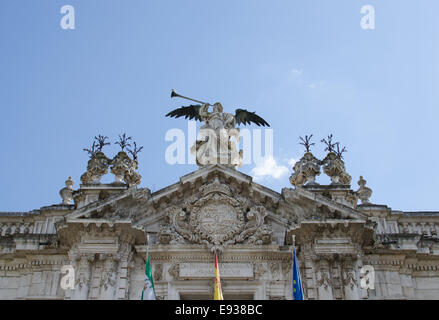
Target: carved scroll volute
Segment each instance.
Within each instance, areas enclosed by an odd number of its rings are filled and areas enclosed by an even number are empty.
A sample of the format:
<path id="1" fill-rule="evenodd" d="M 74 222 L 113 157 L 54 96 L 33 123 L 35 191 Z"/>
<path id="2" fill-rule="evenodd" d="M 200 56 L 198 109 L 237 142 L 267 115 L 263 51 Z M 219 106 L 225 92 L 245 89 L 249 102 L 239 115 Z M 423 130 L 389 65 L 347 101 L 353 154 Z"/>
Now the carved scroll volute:
<path id="1" fill-rule="evenodd" d="M 272 235 L 272 231 L 269 225 L 264 224 L 264 220 L 266 215 L 265 207 L 261 206 L 255 206 L 248 211 L 247 216 L 248 221 L 245 226 L 243 231 L 236 237 L 236 242 L 242 242 L 248 238 L 248 243 L 255 244 L 267 244 L 271 243 Z"/>
<path id="2" fill-rule="evenodd" d="M 195 236 L 191 227 L 186 221 L 186 212 L 181 208 L 173 206 L 166 210 L 166 215 L 172 228 L 174 228 L 176 232 L 183 236 L 187 240 L 191 242 L 196 241 L 197 237 Z"/>

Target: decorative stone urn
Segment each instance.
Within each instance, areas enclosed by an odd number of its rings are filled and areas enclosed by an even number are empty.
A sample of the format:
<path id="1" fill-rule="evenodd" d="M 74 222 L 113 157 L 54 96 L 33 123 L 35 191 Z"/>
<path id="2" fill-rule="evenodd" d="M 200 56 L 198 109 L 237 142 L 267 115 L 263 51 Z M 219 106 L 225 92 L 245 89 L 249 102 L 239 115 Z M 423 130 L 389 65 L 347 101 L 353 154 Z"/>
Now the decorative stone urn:
<path id="1" fill-rule="evenodd" d="M 368 187 L 365 186 L 367 181 L 361 176 L 360 177 L 358 183 L 359 187 L 360 186 L 358 190 L 357 191 L 358 196 L 360 199 L 362 204 L 369 204 L 369 198 L 371 197 L 372 193 L 372 189 Z"/>
<path id="2" fill-rule="evenodd" d="M 99 151 L 92 156 L 88 162 L 87 170 L 81 177 L 81 182 L 85 184 L 99 184 L 101 177 L 107 173 L 110 161 L 103 152 Z"/>
<path id="3" fill-rule="evenodd" d="M 301 186 L 305 184 L 309 185 L 316 184 L 315 179 L 317 175 L 320 175 L 320 161 L 310 152 L 306 152 L 302 158 L 297 162 L 295 164 L 293 168 L 294 172 L 290 177 L 290 183 L 295 186 Z"/>
<path id="4" fill-rule="evenodd" d="M 322 161 L 324 165 L 323 168 L 325 174 L 331 178 L 331 184 L 340 184 L 349 185 L 351 181 L 351 176 L 346 172 L 344 162 L 338 157 L 336 153 L 332 152 L 327 154 L 326 158 Z"/>
<path id="5" fill-rule="evenodd" d="M 124 180 L 128 185 L 139 185 L 141 178 L 140 174 L 137 173 L 138 165 L 137 161 L 130 158 L 124 151 L 120 151 L 113 159 L 111 162 L 111 171 L 115 176 L 115 181 L 122 184 Z"/>
<path id="6" fill-rule="evenodd" d="M 136 185 L 140 184 L 141 180 L 141 176 L 137 171 L 138 167 L 138 163 L 136 160 L 132 160 L 131 164 L 128 169 L 128 170 L 125 174 L 124 179 L 125 181 L 129 186 Z"/>
<path id="7" fill-rule="evenodd" d="M 69 204 L 70 204 L 73 199 L 73 185 L 74 183 L 71 176 L 65 181 L 65 185 L 67 185 L 59 191 L 61 192 L 59 192 L 62 199 L 62 204 L 68 205 Z"/>
<path id="8" fill-rule="evenodd" d="M 122 183 L 123 183 L 124 178 L 127 171 L 133 160 L 123 151 L 120 151 L 113 159 L 111 162 L 111 167 L 110 171 L 115 175 L 115 182 Z"/>

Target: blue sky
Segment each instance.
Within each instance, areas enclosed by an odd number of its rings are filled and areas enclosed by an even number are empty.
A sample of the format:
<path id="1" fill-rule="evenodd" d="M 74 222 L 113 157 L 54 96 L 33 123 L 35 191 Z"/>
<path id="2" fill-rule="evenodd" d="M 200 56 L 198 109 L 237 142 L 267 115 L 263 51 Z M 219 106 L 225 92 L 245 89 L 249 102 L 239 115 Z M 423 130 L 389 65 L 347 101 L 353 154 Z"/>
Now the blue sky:
<path id="1" fill-rule="evenodd" d="M 223 1 L 57 0 L 1 1 L 0 8 L 0 134 L 2 155 L 0 159 L 0 211 L 25 211 L 60 202 L 59 191 L 68 176 L 72 176 L 77 189 L 89 157 L 82 149 L 90 146 L 95 135 L 104 134 L 114 142 L 119 134 L 125 132 L 146 148 L 139 155 L 139 171 L 143 178 L 140 186 L 156 190 L 178 181 L 179 177 L 195 170 L 195 165 L 170 165 L 165 162 L 165 150 L 171 144 L 163 139 L 170 128 L 188 129 L 185 120 L 164 118 L 165 113 L 187 102 L 180 100 L 171 100 L 169 95 L 172 88 L 185 95 L 211 102 L 220 101 L 229 113 L 240 107 L 255 111 L 270 123 L 274 131 L 274 161 L 270 169 L 281 168 L 282 175 L 259 177 L 258 182 L 279 192 L 284 187 L 290 187 L 288 180 L 291 170 L 288 161 L 304 154 L 297 137 L 312 133 L 316 137 L 313 152 L 319 158 L 326 156 L 320 139 L 331 133 L 348 149 L 345 158 L 347 170 L 352 176 L 352 188 L 357 189 L 358 176 L 363 175 L 373 190 L 371 202 L 388 205 L 397 210 L 438 210 L 436 185 L 439 180 L 438 150 L 439 22 L 439 1 L 368 0 L 260 1 L 255 0 Z M 368 4 L 375 7 L 375 30 L 364 30 L 360 28 L 361 7 Z M 75 30 L 62 30 L 60 8 L 67 4 L 75 7 Z M 255 173 L 254 164 L 245 166 L 239 170 L 248 174 Z M 116 155 L 117 145 L 104 149 L 108 156 Z"/>

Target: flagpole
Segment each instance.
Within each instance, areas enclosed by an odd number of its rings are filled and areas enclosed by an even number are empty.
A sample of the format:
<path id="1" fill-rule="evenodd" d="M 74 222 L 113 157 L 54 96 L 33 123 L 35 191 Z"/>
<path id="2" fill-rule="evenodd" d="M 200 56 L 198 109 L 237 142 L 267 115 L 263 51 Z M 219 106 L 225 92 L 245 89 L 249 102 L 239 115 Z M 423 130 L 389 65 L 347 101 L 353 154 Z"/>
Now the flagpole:
<path id="1" fill-rule="evenodd" d="M 214 251 L 215 261 L 215 266 L 214 271 L 215 275 L 214 282 L 214 300 L 224 300 L 223 297 L 220 279 L 220 275 L 219 271 L 218 260 L 217 250 Z"/>
<path id="2" fill-rule="evenodd" d="M 145 263 L 148 259 L 149 253 L 149 235 L 147 232 L 146 237 L 146 254 Z"/>
<path id="3" fill-rule="evenodd" d="M 146 253 L 145 274 L 145 282 L 144 287 L 142 291 L 141 300 L 156 300 L 154 285 L 151 267 L 149 257 L 149 236 L 147 232 L 146 235 Z"/>

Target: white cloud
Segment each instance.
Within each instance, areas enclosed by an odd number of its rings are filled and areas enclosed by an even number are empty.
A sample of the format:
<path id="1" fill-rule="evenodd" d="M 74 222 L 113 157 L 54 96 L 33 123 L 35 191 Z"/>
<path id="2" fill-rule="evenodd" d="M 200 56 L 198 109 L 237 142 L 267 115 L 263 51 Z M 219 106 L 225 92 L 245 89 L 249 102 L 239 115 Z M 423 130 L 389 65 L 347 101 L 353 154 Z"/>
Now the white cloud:
<path id="1" fill-rule="evenodd" d="M 277 164 L 277 161 L 271 156 L 265 158 L 263 162 L 259 163 L 256 167 L 252 169 L 252 173 L 256 181 L 257 180 L 261 180 L 265 178 L 281 179 L 283 177 L 289 172 L 288 168 L 285 166 Z"/>

